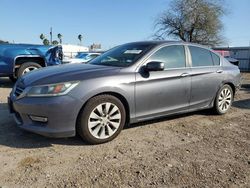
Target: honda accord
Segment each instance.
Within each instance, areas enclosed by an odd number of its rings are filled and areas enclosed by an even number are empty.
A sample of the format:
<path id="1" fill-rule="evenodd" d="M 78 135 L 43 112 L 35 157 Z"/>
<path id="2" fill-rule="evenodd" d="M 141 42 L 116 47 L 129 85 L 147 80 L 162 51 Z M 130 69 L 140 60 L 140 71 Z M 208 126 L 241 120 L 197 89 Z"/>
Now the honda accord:
<path id="1" fill-rule="evenodd" d="M 182 113 L 204 109 L 213 108 L 217 114 L 225 114 L 231 106 L 235 93 L 240 85 L 240 69 L 212 50 L 202 46 L 190 43 L 165 41 L 144 41 L 121 45 L 110 50 L 86 64 L 74 64 L 62 65 L 40 69 L 27 74 L 20 78 L 16 83 L 9 97 L 9 108 L 20 128 L 49 137 L 68 137 L 75 136 L 77 132 L 85 141 L 91 144 L 99 144 L 112 140 L 118 135 L 125 125 L 178 113 Z"/>

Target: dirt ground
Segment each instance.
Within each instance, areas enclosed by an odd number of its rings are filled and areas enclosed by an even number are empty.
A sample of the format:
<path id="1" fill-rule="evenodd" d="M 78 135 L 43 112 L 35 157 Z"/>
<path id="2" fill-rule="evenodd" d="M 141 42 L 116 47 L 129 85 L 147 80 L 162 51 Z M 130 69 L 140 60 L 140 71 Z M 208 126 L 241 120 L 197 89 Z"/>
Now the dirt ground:
<path id="1" fill-rule="evenodd" d="M 100 145 L 86 145 L 79 137 L 64 139 L 55 139 L 47 138 L 31 133 L 23 131 L 16 127 L 14 121 L 7 108 L 6 98 L 11 89 L 12 85 L 8 79 L 0 78 L 0 85 L 0 187 L 125 187 L 224 187 L 250 187 L 250 74 L 242 74 L 243 78 L 242 89 L 237 95 L 230 112 L 222 116 L 213 115 L 209 110 L 171 117 L 163 119 L 136 124 L 122 131 L 116 139 L 108 143 Z"/>

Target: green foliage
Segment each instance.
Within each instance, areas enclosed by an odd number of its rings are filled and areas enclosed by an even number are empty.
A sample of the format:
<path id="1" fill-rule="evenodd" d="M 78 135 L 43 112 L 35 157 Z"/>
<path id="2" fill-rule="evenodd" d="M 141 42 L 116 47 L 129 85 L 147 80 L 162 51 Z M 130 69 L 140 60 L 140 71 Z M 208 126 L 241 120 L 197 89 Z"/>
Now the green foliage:
<path id="1" fill-rule="evenodd" d="M 78 35 L 78 40 L 80 41 L 80 45 L 82 42 L 82 38 L 83 38 L 81 34 Z"/>
<path id="2" fill-rule="evenodd" d="M 40 34 L 40 39 L 43 41 L 45 39 L 45 35 L 44 34 Z"/>
<path id="3" fill-rule="evenodd" d="M 40 38 L 42 41 L 44 45 L 50 45 L 50 42 L 49 41 L 44 34 L 40 34 Z"/>
<path id="4" fill-rule="evenodd" d="M 57 38 L 58 36 L 59 42 L 61 45 L 62 43 L 62 34 L 58 33 Z"/>
<path id="5" fill-rule="evenodd" d="M 58 45 L 60 43 L 56 40 L 54 40 L 53 42 L 52 40 L 52 45 Z"/>
<path id="6" fill-rule="evenodd" d="M 50 42 L 46 37 L 44 34 L 40 34 L 40 38 L 42 41 L 44 45 L 50 45 Z M 61 45 L 62 41 L 62 35 L 59 33 L 57 36 L 59 40 L 59 42 L 56 40 L 52 41 L 51 45 L 52 44 L 53 45 L 58 45 L 60 43 Z"/>
<path id="7" fill-rule="evenodd" d="M 50 45 L 50 44 L 49 40 L 45 38 L 43 41 L 43 44 L 46 45 Z"/>
<path id="8" fill-rule="evenodd" d="M 0 40 L 0 44 L 8 44 L 10 42 L 6 41 Z"/>
<path id="9" fill-rule="evenodd" d="M 159 18 L 157 18 L 156 22 L 156 26 L 157 30 L 155 34 L 155 38 L 161 40 L 165 39 L 167 37 L 179 38 L 183 41 L 192 42 L 210 46 L 214 46 L 224 43 L 224 38 L 220 34 L 223 29 L 221 18 L 225 13 L 225 9 L 222 5 L 222 1 L 208 0 L 172 0 L 170 8 L 161 14 Z"/>

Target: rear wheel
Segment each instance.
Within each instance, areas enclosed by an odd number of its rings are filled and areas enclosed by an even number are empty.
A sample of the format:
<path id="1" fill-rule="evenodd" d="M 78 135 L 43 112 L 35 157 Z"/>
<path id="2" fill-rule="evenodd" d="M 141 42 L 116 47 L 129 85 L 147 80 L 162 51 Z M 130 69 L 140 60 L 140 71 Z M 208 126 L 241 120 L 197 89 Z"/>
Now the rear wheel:
<path id="1" fill-rule="evenodd" d="M 19 68 L 17 71 L 17 78 L 18 78 L 27 73 L 40 68 L 43 67 L 39 64 L 34 62 L 26 62 L 28 63 L 23 63 Z"/>
<path id="2" fill-rule="evenodd" d="M 89 143 L 94 144 L 99 144 L 107 142 L 113 140 L 120 132 L 123 128 L 125 123 L 126 116 L 125 109 L 121 101 L 115 97 L 111 95 L 99 95 L 89 100 L 84 108 L 81 112 L 79 118 L 78 117 L 77 130 L 78 134 L 82 137 L 82 139 Z"/>
<path id="3" fill-rule="evenodd" d="M 215 102 L 214 108 L 216 113 L 221 115 L 222 114 L 228 113 L 227 112 L 230 108 L 232 104 L 233 100 L 233 91 L 231 87 L 232 86 L 230 86 L 226 84 L 222 87 L 221 88 L 218 93 L 216 97 Z"/>

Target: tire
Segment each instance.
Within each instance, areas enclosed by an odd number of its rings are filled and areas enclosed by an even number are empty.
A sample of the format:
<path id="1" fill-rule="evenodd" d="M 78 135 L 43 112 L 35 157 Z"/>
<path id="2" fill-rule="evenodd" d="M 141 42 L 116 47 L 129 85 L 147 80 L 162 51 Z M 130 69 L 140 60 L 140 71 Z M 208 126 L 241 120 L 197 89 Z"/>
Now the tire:
<path id="1" fill-rule="evenodd" d="M 221 115 L 227 113 L 231 106 L 233 101 L 234 94 L 232 88 L 227 84 L 226 84 L 222 86 L 218 92 L 216 97 L 215 100 L 214 109 L 215 113 Z"/>
<path id="2" fill-rule="evenodd" d="M 124 126 L 126 118 L 126 114 L 124 106 L 121 101 L 117 98 L 111 95 L 100 95 L 90 99 L 85 106 L 81 111 L 78 118 L 77 125 L 77 132 L 85 142 L 92 144 L 99 144 L 107 142 L 112 140 L 120 133 Z"/>
<path id="3" fill-rule="evenodd" d="M 22 64 L 21 65 L 17 71 L 17 78 L 18 78 L 30 71 L 38 69 L 42 67 L 40 64 L 33 62 L 25 62 Z"/>

